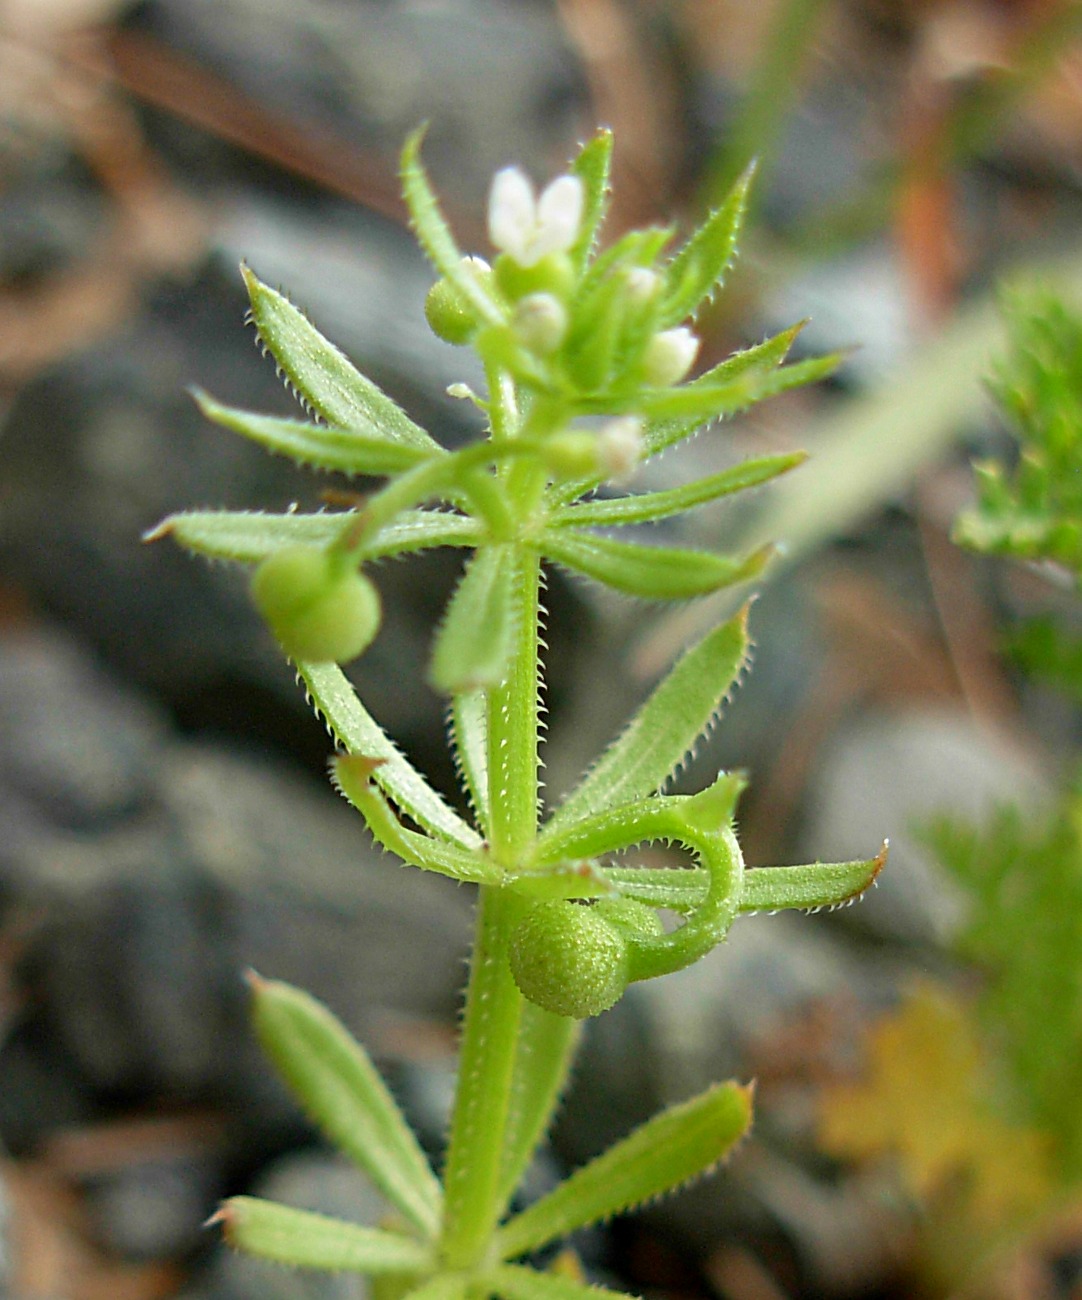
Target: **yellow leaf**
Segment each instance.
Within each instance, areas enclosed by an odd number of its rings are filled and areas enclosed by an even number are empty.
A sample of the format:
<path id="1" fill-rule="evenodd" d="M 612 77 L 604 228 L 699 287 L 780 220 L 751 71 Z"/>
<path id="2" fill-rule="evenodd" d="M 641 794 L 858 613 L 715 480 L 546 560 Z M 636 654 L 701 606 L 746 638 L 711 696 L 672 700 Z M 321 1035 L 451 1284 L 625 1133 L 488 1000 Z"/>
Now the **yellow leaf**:
<path id="1" fill-rule="evenodd" d="M 946 1198 L 978 1219 L 1002 1221 L 1035 1209 L 1049 1197 L 1053 1183 L 1046 1135 L 1008 1122 L 993 1106 L 991 1070 L 978 1031 L 963 1002 L 927 982 L 914 988 L 896 1012 L 881 1019 L 868 1033 L 864 1075 L 858 1082 L 829 1088 L 820 1101 L 819 1136 L 822 1146 L 837 1158 L 862 1162 L 893 1158 L 909 1191 L 919 1200 L 934 1202 Z"/>

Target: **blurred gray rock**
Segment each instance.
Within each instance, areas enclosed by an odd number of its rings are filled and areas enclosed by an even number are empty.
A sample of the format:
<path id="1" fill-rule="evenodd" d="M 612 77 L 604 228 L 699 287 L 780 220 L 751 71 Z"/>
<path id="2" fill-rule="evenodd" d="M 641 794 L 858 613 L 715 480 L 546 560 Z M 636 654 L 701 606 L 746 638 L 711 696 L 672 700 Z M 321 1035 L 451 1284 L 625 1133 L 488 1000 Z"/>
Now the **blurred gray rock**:
<path id="1" fill-rule="evenodd" d="M 433 123 L 426 150 L 437 177 L 474 203 L 495 170 L 511 161 L 548 164 L 553 147 L 564 150 L 574 131 L 574 115 L 584 98 L 581 78 L 554 9 L 523 3 L 504 5 L 490 0 L 415 0 L 389 5 L 368 0 L 310 0 L 303 5 L 277 0 L 153 0 L 140 21 L 225 74 L 258 102 L 313 128 L 332 127 L 343 139 L 380 149 L 393 160 L 407 133 L 426 120 Z"/>
<path id="2" fill-rule="evenodd" d="M 1047 776 L 1034 756 L 1005 734 L 997 733 L 958 710 L 939 709 L 864 716 L 839 732 L 817 760 L 805 800 L 809 813 L 802 846 L 802 860 L 836 861 L 873 855 L 884 838 L 890 838 L 890 856 L 876 888 L 844 915 L 845 923 L 898 942 L 939 944 L 947 938 L 960 919 L 962 900 L 920 841 L 920 827 L 941 814 L 983 822 L 996 804 L 1013 803 L 1036 809 L 1048 798 Z"/>
<path id="3" fill-rule="evenodd" d="M 50 690 L 42 689 L 38 720 L 62 774 L 60 816 L 53 816 L 46 764 L 34 780 L 4 780 L 18 754 L 0 761 L 0 802 L 5 814 L 5 835 L 0 845 L 0 896 L 6 917 L 31 917 L 35 927 L 25 975 L 37 1038 L 65 1057 L 92 1091 L 164 1097 L 259 1097 L 269 1075 L 248 1036 L 242 972 L 249 967 L 309 988 L 358 1031 L 388 1011 L 451 1020 L 469 933 L 470 897 L 449 882 L 403 868 L 373 851 L 359 819 L 332 791 L 254 755 L 171 738 L 164 719 L 88 667 L 63 638 L 36 632 L 0 640 L 0 716 L 15 713 L 26 682 L 53 683 L 59 716 L 49 716 Z M 100 746 L 102 770 L 115 773 L 104 804 L 82 796 L 83 745 Z M 124 786 L 124 762 L 110 760 L 110 740 L 127 755 L 135 734 L 144 748 Z M 66 813 L 69 807 L 108 807 L 111 815 L 75 827 Z M 12 1064 L 25 1076 L 34 1041 L 24 1036 Z M 72 737 L 74 761 L 57 738 Z M 97 798 L 103 784 L 95 775 L 89 787 Z M 0 1091 L 6 1056 L 0 1050 Z"/>
<path id="4" fill-rule="evenodd" d="M 121 1163 L 118 1167 L 90 1180 L 83 1198 L 91 1228 L 98 1242 L 112 1253 L 130 1261 L 176 1260 L 190 1256 L 203 1240 L 202 1226 L 223 1190 L 224 1170 L 214 1151 L 188 1148 Z"/>

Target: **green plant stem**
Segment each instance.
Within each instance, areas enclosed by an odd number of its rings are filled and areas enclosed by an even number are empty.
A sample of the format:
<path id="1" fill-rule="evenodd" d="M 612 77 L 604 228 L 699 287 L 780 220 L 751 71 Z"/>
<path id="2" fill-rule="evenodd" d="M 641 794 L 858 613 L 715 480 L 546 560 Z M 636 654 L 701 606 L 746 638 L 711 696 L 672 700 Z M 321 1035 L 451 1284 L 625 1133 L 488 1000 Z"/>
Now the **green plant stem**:
<path id="1" fill-rule="evenodd" d="M 458 1084 L 445 1173 L 445 1219 L 441 1248 L 448 1268 L 472 1268 L 482 1263 L 504 1204 L 503 1171 L 506 1131 L 516 1068 L 522 998 L 511 977 L 507 954 L 511 934 L 527 903 L 520 895 L 495 887 L 481 887 L 477 931 L 465 1006 Z M 506 678 L 488 693 L 488 757 L 491 851 L 496 861 L 508 865 L 523 860 L 534 844 L 537 826 L 538 631 L 540 562 L 523 547 L 517 547 L 518 604 L 514 651 Z"/>
<path id="2" fill-rule="evenodd" d="M 478 908 L 477 930 L 466 997 L 456 1097 L 445 1172 L 445 1217 L 441 1245 L 445 1266 L 464 1269 L 478 1266 L 490 1242 L 500 1210 L 500 1177 L 505 1133 L 517 1047 L 522 998 L 511 977 L 507 952 L 511 933 L 525 902 L 512 892 L 494 887 L 481 887 Z"/>

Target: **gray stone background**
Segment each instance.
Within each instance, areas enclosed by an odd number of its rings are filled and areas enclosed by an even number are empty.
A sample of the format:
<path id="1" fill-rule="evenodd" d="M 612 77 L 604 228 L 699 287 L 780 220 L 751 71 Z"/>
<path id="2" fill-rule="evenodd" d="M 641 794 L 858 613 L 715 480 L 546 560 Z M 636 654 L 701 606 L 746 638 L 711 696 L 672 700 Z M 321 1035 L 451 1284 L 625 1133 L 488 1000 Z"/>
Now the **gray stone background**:
<path id="1" fill-rule="evenodd" d="M 371 1190 L 320 1146 L 265 1068 L 245 1029 L 244 969 L 291 980 L 322 996 L 370 1045 L 436 1154 L 444 1131 L 470 896 L 382 859 L 322 777 L 329 743 L 248 604 L 241 575 L 138 540 L 167 512 L 191 505 L 314 505 L 324 484 L 204 424 L 184 390 L 195 382 L 227 402 L 288 413 L 291 402 L 245 329 L 239 259 L 290 292 L 329 336 L 447 443 L 470 433 L 444 387 L 464 375 L 461 355 L 427 334 L 421 308 L 430 274 L 406 233 L 395 190 L 395 154 L 409 128 L 429 119 L 426 158 L 465 245 L 481 250 L 487 178 L 511 160 L 547 176 L 601 120 L 617 130 L 617 196 L 611 227 L 696 213 L 779 14 L 807 24 L 775 139 L 765 139 L 756 231 L 705 341 L 712 356 L 808 315 L 807 349 L 860 345 L 832 384 L 776 402 L 643 472 L 644 486 L 758 450 L 805 445 L 855 402 L 874 400 L 1009 261 L 1076 251 L 1082 120 L 1074 47 L 926 189 L 889 184 L 932 126 L 1006 63 L 1028 20 L 1025 4 L 741 4 L 733 0 L 302 0 L 0 0 L 0 1181 L 0 1293 L 16 1300 L 346 1298 L 363 1294 L 355 1281 L 268 1270 L 226 1254 L 200 1226 L 222 1194 L 245 1189 L 373 1222 L 382 1211 Z M 743 833 L 752 864 L 871 855 L 890 836 L 892 864 L 876 894 L 838 917 L 741 920 L 724 950 L 683 975 L 636 988 L 592 1028 L 555 1141 L 534 1172 L 537 1188 L 664 1103 L 722 1076 L 761 1077 L 757 1136 L 724 1175 L 580 1245 L 593 1276 L 654 1294 L 714 1295 L 729 1300 L 892 1293 L 900 1228 L 878 1184 L 830 1169 L 812 1140 L 815 1081 L 851 1055 L 857 1025 L 915 972 L 937 971 L 957 903 L 914 837 L 913 826 L 940 806 L 977 813 L 1008 796 L 1038 803 L 1076 738 L 1076 721 L 1005 676 L 994 655 L 995 620 L 1037 598 L 1031 584 L 951 552 L 945 533 L 968 491 L 967 450 L 1002 445 L 972 376 L 967 413 L 916 466 L 881 480 L 856 514 L 823 496 L 824 543 L 796 549 L 756 601 L 756 669 L 687 771 L 689 784 L 731 764 L 752 771 Z M 612 601 L 555 574 L 551 586 L 550 788 L 558 792 L 611 734 L 687 631 L 674 616 Z M 354 675 L 381 721 L 450 793 L 439 703 L 416 673 L 455 563 L 440 555 L 380 571 L 387 623 Z M 741 513 L 695 518 L 699 540 L 751 526 Z"/>

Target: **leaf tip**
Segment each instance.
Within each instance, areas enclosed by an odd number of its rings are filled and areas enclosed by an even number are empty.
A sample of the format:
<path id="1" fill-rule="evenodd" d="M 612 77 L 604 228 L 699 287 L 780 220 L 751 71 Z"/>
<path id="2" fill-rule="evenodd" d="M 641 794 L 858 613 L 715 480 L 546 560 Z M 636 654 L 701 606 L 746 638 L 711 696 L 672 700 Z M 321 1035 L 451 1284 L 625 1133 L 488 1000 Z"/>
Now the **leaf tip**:
<path id="1" fill-rule="evenodd" d="M 375 771 L 388 761 L 384 758 L 380 758 L 358 753 L 337 753 L 330 758 L 328 765 L 331 778 L 337 789 L 349 799 L 350 792 L 367 787 Z"/>
<path id="2" fill-rule="evenodd" d="M 201 1226 L 205 1229 L 221 1226 L 224 1234 L 228 1240 L 231 1227 L 235 1219 L 235 1213 L 228 1200 L 220 1204 L 210 1216 L 205 1219 Z"/>
<path id="3" fill-rule="evenodd" d="M 170 515 L 151 528 L 142 533 L 141 538 L 142 543 L 151 543 L 160 540 L 173 532 L 175 525 L 175 517 Z"/>

